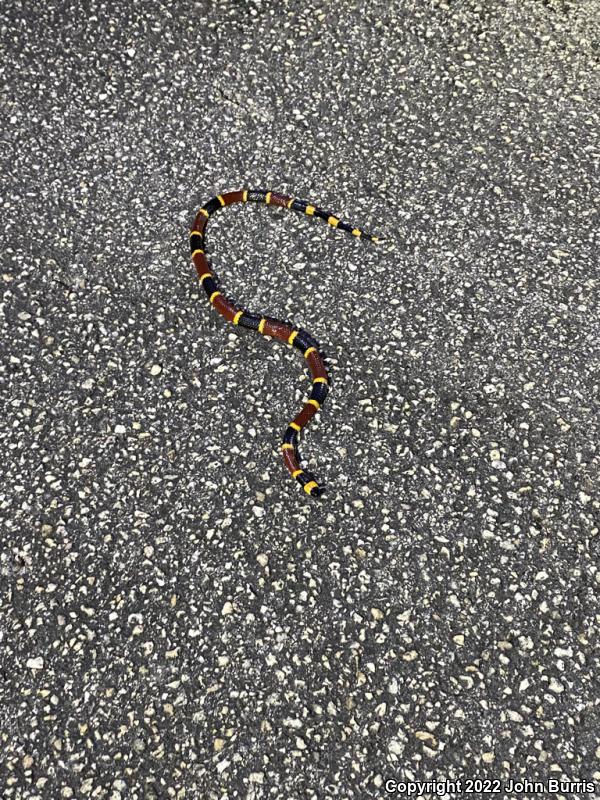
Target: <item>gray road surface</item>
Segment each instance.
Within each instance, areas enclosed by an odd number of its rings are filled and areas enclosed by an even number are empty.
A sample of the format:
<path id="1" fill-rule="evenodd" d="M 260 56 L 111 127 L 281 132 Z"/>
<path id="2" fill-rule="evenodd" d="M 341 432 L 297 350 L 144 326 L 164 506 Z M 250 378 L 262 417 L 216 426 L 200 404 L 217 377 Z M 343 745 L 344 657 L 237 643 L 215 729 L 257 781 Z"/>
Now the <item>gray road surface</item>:
<path id="1" fill-rule="evenodd" d="M 592 797 L 583 790 L 512 793 L 508 780 L 594 781 L 600 787 L 599 591 L 599 273 L 598 266 L 600 6 L 596 0 L 256 2 L 9 3 L 2 4 L 2 333 L 1 356 L 3 481 L 0 490 L 0 784 L 3 799 L 320 800 L 388 797 L 385 781 L 496 778 L 504 788 L 495 797 Z M 327 404 L 303 439 L 303 455 L 329 489 L 322 501 L 309 500 L 281 466 L 279 439 L 310 386 L 301 356 L 289 348 L 227 325 L 208 305 L 188 257 L 188 227 L 198 206 L 217 192 L 247 186 L 271 188 L 311 200 L 389 239 L 378 249 L 285 210 L 235 206 L 210 223 L 209 254 L 227 292 L 253 311 L 296 321 L 322 342 L 333 382 Z"/>

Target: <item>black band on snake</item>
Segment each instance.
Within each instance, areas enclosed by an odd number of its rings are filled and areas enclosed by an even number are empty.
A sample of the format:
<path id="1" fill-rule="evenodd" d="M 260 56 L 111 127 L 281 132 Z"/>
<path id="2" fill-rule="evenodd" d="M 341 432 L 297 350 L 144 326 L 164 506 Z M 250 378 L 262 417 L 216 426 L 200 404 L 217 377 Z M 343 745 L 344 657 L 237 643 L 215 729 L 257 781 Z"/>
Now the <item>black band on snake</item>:
<path id="1" fill-rule="evenodd" d="M 300 350 L 306 360 L 312 376 L 312 388 L 309 399 L 298 414 L 288 425 L 281 445 L 284 463 L 290 473 L 310 496 L 321 496 L 323 489 L 314 476 L 300 466 L 301 458 L 298 448 L 299 434 L 322 405 L 328 393 L 328 375 L 316 341 L 308 332 L 276 319 L 253 314 L 239 307 L 219 290 L 217 280 L 208 263 L 205 253 L 205 230 L 209 217 L 220 209 L 234 203 L 255 202 L 289 209 L 325 220 L 332 227 L 343 230 L 359 238 L 377 243 L 380 239 L 341 220 L 334 215 L 305 201 L 269 191 L 246 189 L 218 195 L 207 202 L 196 215 L 190 235 L 191 254 L 201 283 L 205 290 L 211 304 L 223 317 L 235 325 L 251 329 L 286 342 Z"/>

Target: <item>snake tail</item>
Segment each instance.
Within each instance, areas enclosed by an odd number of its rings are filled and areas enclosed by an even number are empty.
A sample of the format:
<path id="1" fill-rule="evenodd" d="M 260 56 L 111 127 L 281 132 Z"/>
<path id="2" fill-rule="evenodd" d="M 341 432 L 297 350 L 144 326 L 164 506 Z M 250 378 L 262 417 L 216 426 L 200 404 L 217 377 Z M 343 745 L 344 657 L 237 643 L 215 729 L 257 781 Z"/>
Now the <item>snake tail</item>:
<path id="1" fill-rule="evenodd" d="M 271 191 L 243 189 L 218 195 L 209 200 L 198 212 L 194 220 L 190 234 L 191 257 L 210 303 L 226 320 L 235 325 L 257 331 L 261 334 L 286 342 L 300 351 L 306 361 L 312 377 L 312 386 L 309 398 L 295 418 L 287 426 L 281 446 L 284 464 L 291 475 L 303 488 L 306 493 L 313 497 L 321 496 L 324 488 L 311 472 L 302 468 L 299 447 L 299 435 L 323 404 L 328 394 L 329 384 L 328 374 L 317 341 L 306 331 L 293 325 L 274 318 L 254 314 L 238 306 L 220 290 L 218 280 L 206 257 L 206 229 L 209 218 L 222 208 L 233 204 L 250 202 L 285 208 L 326 221 L 330 226 L 347 232 L 358 238 L 375 243 L 379 241 L 377 237 L 343 221 L 333 214 L 303 200 Z"/>

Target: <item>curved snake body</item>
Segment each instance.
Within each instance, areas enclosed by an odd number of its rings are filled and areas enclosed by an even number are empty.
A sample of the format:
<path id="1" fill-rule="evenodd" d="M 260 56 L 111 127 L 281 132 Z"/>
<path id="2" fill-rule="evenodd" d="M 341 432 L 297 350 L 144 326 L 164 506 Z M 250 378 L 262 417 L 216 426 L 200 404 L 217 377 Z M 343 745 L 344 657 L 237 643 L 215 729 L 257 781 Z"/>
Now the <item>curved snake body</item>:
<path id="1" fill-rule="evenodd" d="M 287 342 L 302 352 L 312 375 L 312 388 L 309 399 L 295 418 L 288 424 L 281 447 L 284 463 L 290 473 L 310 496 L 320 496 L 323 490 L 312 473 L 300 467 L 301 458 L 298 448 L 299 433 L 308 423 L 323 403 L 328 393 L 328 375 L 316 340 L 306 331 L 274 318 L 253 314 L 239 307 L 219 290 L 216 276 L 210 267 L 205 254 L 205 232 L 208 220 L 215 212 L 231 204 L 251 202 L 286 208 L 325 220 L 330 226 L 346 231 L 357 237 L 376 243 L 378 238 L 341 220 L 334 215 L 308 202 L 271 191 L 246 189 L 218 195 L 207 202 L 198 212 L 194 220 L 190 235 L 191 256 L 201 282 L 212 306 L 227 320 L 235 325 L 255 330 L 262 334 Z"/>

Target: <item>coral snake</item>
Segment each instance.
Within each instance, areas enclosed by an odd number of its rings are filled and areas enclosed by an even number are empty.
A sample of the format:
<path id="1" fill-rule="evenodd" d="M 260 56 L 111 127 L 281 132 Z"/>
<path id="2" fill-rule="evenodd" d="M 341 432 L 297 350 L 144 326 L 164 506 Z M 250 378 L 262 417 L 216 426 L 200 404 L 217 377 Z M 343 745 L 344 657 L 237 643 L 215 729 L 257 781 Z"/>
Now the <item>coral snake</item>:
<path id="1" fill-rule="evenodd" d="M 325 220 L 332 227 L 346 231 L 357 237 L 376 243 L 380 239 L 341 220 L 334 215 L 308 202 L 271 191 L 246 189 L 222 194 L 212 198 L 199 210 L 194 220 L 190 235 L 191 256 L 201 282 L 212 306 L 227 320 L 235 325 L 255 330 L 262 334 L 287 342 L 302 352 L 312 375 L 312 389 L 308 400 L 294 420 L 289 423 L 281 445 L 284 463 L 290 473 L 310 496 L 321 496 L 323 489 L 311 473 L 300 466 L 301 458 L 298 448 L 299 434 L 322 405 L 328 393 L 328 375 L 316 340 L 306 331 L 274 318 L 255 315 L 239 307 L 219 290 L 216 276 L 210 267 L 205 254 L 205 230 L 209 217 L 222 208 L 237 203 L 254 202 L 289 209 Z"/>

